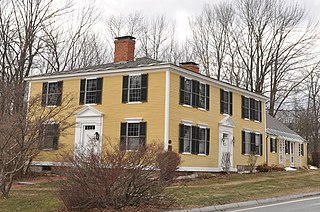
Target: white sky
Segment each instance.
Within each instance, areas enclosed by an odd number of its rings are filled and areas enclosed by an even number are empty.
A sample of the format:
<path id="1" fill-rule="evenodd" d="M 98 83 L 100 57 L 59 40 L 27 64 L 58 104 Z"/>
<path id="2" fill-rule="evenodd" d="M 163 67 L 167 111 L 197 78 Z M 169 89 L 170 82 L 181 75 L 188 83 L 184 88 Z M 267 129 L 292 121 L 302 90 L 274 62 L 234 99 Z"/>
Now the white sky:
<path id="1" fill-rule="evenodd" d="M 207 3 L 211 4 L 215 4 L 223 0 L 97 0 L 95 2 L 99 9 L 101 9 L 104 17 L 108 17 L 110 15 L 128 14 L 136 11 L 140 11 L 147 16 L 151 17 L 155 15 L 165 14 L 170 20 L 174 20 L 176 24 L 176 35 L 179 40 L 184 40 L 189 33 L 188 16 L 194 16 L 200 13 L 203 8 L 203 5 Z M 320 21 L 320 0 L 284 0 L 289 1 L 297 2 L 302 5 L 306 7 L 306 10 L 309 14 L 316 21 Z"/>

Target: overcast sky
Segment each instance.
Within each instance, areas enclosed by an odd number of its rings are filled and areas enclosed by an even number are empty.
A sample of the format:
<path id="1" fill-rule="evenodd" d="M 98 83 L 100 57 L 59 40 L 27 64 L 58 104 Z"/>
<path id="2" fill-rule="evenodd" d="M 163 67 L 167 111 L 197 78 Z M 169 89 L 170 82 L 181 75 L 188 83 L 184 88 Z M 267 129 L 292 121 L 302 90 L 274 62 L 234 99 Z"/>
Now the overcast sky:
<path id="1" fill-rule="evenodd" d="M 170 19 L 174 20 L 176 24 L 176 34 L 178 38 L 182 40 L 189 33 L 188 18 L 189 16 L 193 16 L 199 14 L 203 8 L 203 5 L 207 3 L 214 4 L 223 1 L 221 0 L 156 0 L 96 0 L 96 2 L 99 7 L 103 11 L 105 18 L 109 15 L 113 15 L 126 14 L 137 11 L 140 11 L 144 14 L 151 17 L 154 15 L 164 14 Z M 318 22 L 320 19 L 320 0 L 285 0 L 296 2 L 306 7 L 306 11 Z"/>

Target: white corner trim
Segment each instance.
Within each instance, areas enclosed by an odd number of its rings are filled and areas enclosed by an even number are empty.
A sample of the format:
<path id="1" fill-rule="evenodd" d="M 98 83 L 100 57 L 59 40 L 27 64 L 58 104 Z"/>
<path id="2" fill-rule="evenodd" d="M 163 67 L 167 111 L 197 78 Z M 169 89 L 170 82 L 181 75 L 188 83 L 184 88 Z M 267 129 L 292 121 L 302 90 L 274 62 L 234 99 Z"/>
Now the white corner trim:
<path id="1" fill-rule="evenodd" d="M 143 118 L 139 117 L 140 118 L 125 118 L 125 121 L 129 123 L 138 123 L 143 121 Z"/>
<path id="2" fill-rule="evenodd" d="M 165 116 L 164 125 L 165 123 L 164 130 L 164 149 L 166 150 L 168 149 L 169 137 L 169 125 L 170 105 L 170 71 L 168 68 L 166 71 L 166 85 L 165 90 L 166 88 L 165 95 Z"/>

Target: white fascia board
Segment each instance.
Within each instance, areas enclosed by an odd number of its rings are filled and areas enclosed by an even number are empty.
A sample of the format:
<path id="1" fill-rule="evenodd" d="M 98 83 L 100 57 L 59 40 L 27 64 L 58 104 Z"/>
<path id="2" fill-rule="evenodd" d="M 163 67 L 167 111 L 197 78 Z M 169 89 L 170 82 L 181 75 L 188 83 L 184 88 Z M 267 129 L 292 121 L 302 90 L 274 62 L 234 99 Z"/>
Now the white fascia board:
<path id="1" fill-rule="evenodd" d="M 223 89 L 238 92 L 236 93 L 241 93 L 248 96 L 262 100 L 267 100 L 268 98 L 262 95 L 257 94 L 252 92 L 214 79 L 207 76 L 196 73 L 169 63 L 165 63 L 163 64 L 153 65 L 141 67 L 118 69 L 113 69 L 87 70 L 87 72 L 74 73 L 57 75 L 37 76 L 25 78 L 25 81 L 37 82 L 41 82 L 50 80 L 67 79 L 79 78 L 98 77 L 106 76 L 130 74 L 134 74 L 148 72 L 158 72 L 160 68 L 165 72 L 168 68 L 170 71 L 174 71 L 179 74 L 183 73 L 182 74 L 193 79 L 197 79 L 209 84 L 220 87 Z"/>
<path id="2" fill-rule="evenodd" d="M 50 75 L 42 76 L 37 76 L 25 78 L 25 81 L 37 82 L 37 81 L 41 82 L 56 79 L 62 79 L 66 80 L 67 79 L 82 78 L 86 78 L 90 77 L 91 78 L 95 78 L 104 76 L 121 75 L 137 74 L 137 72 L 142 72 L 140 73 L 149 72 L 158 72 L 160 68 L 161 69 L 166 69 L 170 67 L 170 65 L 168 64 L 163 64 L 155 66 L 139 67 L 132 68 L 118 69 L 107 69 L 93 70 L 89 70 L 86 72 L 78 72 L 67 74 Z"/>

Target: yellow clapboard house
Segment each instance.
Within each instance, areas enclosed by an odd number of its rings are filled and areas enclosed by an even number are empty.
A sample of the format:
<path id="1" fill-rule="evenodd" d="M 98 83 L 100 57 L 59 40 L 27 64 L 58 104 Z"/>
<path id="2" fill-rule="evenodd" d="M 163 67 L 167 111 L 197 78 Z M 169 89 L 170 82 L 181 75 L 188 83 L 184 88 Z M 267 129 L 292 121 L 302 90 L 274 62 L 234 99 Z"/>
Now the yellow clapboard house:
<path id="1" fill-rule="evenodd" d="M 45 127 L 47 133 L 43 133 L 43 149 L 32 165 L 43 166 L 50 166 L 61 165 L 62 160 L 61 153 L 68 151 L 74 152 L 88 145 L 90 139 L 94 138 L 96 143 L 95 150 L 99 154 L 109 141 L 125 151 L 136 150 L 139 146 L 153 142 L 163 143 L 164 148 L 179 152 L 183 161 L 179 171 L 196 171 L 207 172 L 222 171 L 226 161 L 230 159 L 231 171 L 236 171 L 241 167 L 248 165 L 248 155 L 253 154 L 258 157 L 257 164 L 280 165 L 297 167 L 306 165 L 306 146 L 302 138 L 289 141 L 286 137 L 281 137 L 277 131 L 268 132 L 266 124 L 267 119 L 265 105 L 266 97 L 231 85 L 200 74 L 198 64 L 191 62 L 182 63 L 178 66 L 171 63 L 158 61 L 148 58 L 134 58 L 135 37 L 126 36 L 115 39 L 115 55 L 113 63 L 56 73 L 33 76 L 26 79 L 29 83 L 29 96 L 42 95 L 42 107 L 58 107 L 66 94 L 73 96 L 73 104 L 81 108 L 70 118 L 69 122 L 76 123 L 73 127 L 69 128 L 64 136 L 59 136 L 59 127 L 52 119 Z M 286 161 L 293 155 L 294 159 L 292 163 Z M 292 144 L 293 153 L 290 153 Z"/>

